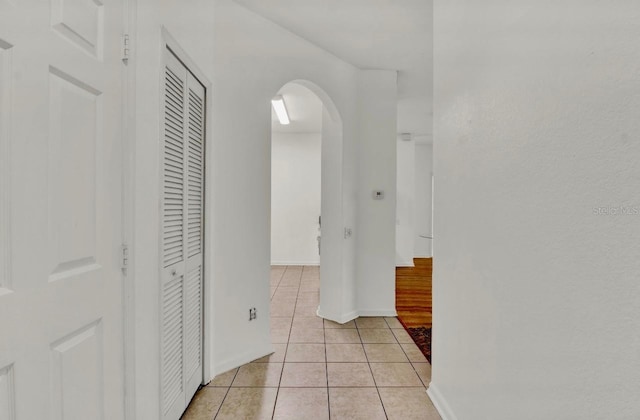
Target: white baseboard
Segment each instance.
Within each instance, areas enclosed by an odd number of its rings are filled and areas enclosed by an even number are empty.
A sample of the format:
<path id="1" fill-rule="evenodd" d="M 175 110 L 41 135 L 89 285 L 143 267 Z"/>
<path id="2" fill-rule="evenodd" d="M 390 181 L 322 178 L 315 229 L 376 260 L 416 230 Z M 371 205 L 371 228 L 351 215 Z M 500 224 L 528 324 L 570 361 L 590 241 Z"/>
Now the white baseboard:
<path id="1" fill-rule="evenodd" d="M 398 313 L 394 310 L 364 310 L 352 311 L 348 313 L 344 314 L 330 314 L 321 310 L 319 307 L 316 313 L 319 317 L 343 324 L 352 320 L 359 317 L 396 317 Z"/>
<path id="2" fill-rule="evenodd" d="M 236 368 L 268 355 L 274 352 L 274 347 L 270 344 L 266 346 L 261 346 L 255 350 L 255 348 L 236 356 L 221 363 L 216 363 L 212 372 L 214 377 L 220 374 Z"/>
<path id="3" fill-rule="evenodd" d="M 396 262 L 396 267 L 415 267 L 413 261 L 405 261 L 403 262 Z"/>
<path id="4" fill-rule="evenodd" d="M 322 311 L 319 307 L 316 313 L 319 317 L 342 324 L 346 323 L 358 317 L 357 311 L 353 311 L 346 314 L 336 314 L 332 315 Z"/>
<path id="5" fill-rule="evenodd" d="M 272 261 L 271 264 L 273 266 L 320 266 L 320 262 L 318 261 Z"/>
<path id="6" fill-rule="evenodd" d="M 358 316 L 365 317 L 381 317 L 379 316 L 386 317 L 396 317 L 397 313 L 395 309 L 393 310 L 359 310 L 358 312 Z"/>
<path id="7" fill-rule="evenodd" d="M 427 393 L 433 404 L 443 420 L 457 420 L 457 418 L 453 411 L 442 395 L 437 387 L 431 382 L 427 390 Z"/>

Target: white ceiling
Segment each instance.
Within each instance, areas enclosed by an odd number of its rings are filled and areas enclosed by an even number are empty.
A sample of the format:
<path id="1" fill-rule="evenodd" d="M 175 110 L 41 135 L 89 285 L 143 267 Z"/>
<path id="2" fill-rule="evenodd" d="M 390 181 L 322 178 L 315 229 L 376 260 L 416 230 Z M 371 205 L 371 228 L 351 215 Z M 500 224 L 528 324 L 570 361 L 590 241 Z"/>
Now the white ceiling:
<path id="1" fill-rule="evenodd" d="M 284 99 L 290 119 L 290 125 L 284 125 L 280 124 L 272 106 L 272 130 L 276 132 L 281 132 L 320 133 L 322 129 L 322 103 L 319 97 L 309 89 L 301 85 L 294 83 L 289 83 L 282 87 L 278 94 L 282 95 Z"/>
<path id="2" fill-rule="evenodd" d="M 389 69 L 398 71 L 398 132 L 410 132 L 417 135 L 430 135 L 432 108 L 433 6 L 431 0 L 235 0 L 239 3 L 342 59 L 362 69 Z"/>

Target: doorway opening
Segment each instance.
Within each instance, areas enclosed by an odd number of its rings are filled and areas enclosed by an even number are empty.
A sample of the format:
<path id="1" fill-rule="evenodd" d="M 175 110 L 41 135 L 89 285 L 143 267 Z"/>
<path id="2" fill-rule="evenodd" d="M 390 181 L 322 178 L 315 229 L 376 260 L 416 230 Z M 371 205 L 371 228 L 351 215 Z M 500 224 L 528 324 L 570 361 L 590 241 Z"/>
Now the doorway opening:
<path id="1" fill-rule="evenodd" d="M 281 123 L 275 110 L 275 104 L 272 110 L 271 156 L 272 161 L 271 172 L 271 260 L 273 266 L 311 266 L 315 267 L 320 265 L 321 221 L 321 154 L 322 132 L 322 102 L 311 90 L 297 83 L 288 83 L 278 93 L 289 117 L 289 122 L 285 124 Z"/>
<path id="2" fill-rule="evenodd" d="M 282 317 L 282 322 L 290 316 L 295 320 L 300 316 L 310 317 L 315 316 L 319 303 L 321 243 L 321 182 L 322 130 L 322 102 L 311 90 L 297 83 L 289 83 L 282 87 L 272 101 L 271 163 L 271 295 L 272 301 L 271 312 L 274 319 Z"/>
<path id="3" fill-rule="evenodd" d="M 342 122 L 335 106 L 326 93 L 313 83 L 302 80 L 295 80 L 284 85 L 274 96 L 272 103 L 271 234 L 271 256 L 272 272 L 271 279 L 272 317 L 287 317 L 304 310 L 306 316 L 318 316 L 344 323 L 345 296 L 351 296 L 353 292 L 346 292 L 343 280 L 342 147 Z M 304 293 L 306 307 L 296 308 L 296 297 L 298 292 Z"/>

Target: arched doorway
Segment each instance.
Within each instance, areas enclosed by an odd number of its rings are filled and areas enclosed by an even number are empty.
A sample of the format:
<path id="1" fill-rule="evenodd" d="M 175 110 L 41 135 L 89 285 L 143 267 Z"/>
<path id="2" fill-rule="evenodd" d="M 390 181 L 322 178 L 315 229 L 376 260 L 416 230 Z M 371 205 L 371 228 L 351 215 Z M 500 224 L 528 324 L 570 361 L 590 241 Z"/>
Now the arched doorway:
<path id="1" fill-rule="evenodd" d="M 339 322 L 345 322 L 355 317 L 352 303 L 353 285 L 346 284 L 343 267 L 345 235 L 351 234 L 344 229 L 343 214 L 343 125 L 341 116 L 331 98 L 317 84 L 304 80 L 294 80 L 282 86 L 273 96 L 284 102 L 290 120 L 288 124 L 281 124 L 274 107 L 272 122 L 272 263 L 290 266 L 319 266 L 319 302 L 316 314 L 321 317 Z"/>

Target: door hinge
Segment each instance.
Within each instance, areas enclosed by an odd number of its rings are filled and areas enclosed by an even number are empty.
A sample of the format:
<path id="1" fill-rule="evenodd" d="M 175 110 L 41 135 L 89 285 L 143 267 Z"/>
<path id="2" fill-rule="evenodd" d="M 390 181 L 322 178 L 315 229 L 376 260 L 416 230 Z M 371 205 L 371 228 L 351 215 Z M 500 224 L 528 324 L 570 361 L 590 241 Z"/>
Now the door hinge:
<path id="1" fill-rule="evenodd" d="M 130 46 L 129 35 L 127 34 L 123 34 L 122 37 L 122 48 L 123 46 L 122 53 L 122 62 L 127 63 L 129 58 L 130 52 Z"/>
<path id="2" fill-rule="evenodd" d="M 128 245 L 126 244 L 122 244 L 121 249 L 121 254 L 122 258 L 121 263 L 121 268 L 125 273 L 127 269 L 129 264 L 129 252 Z"/>

